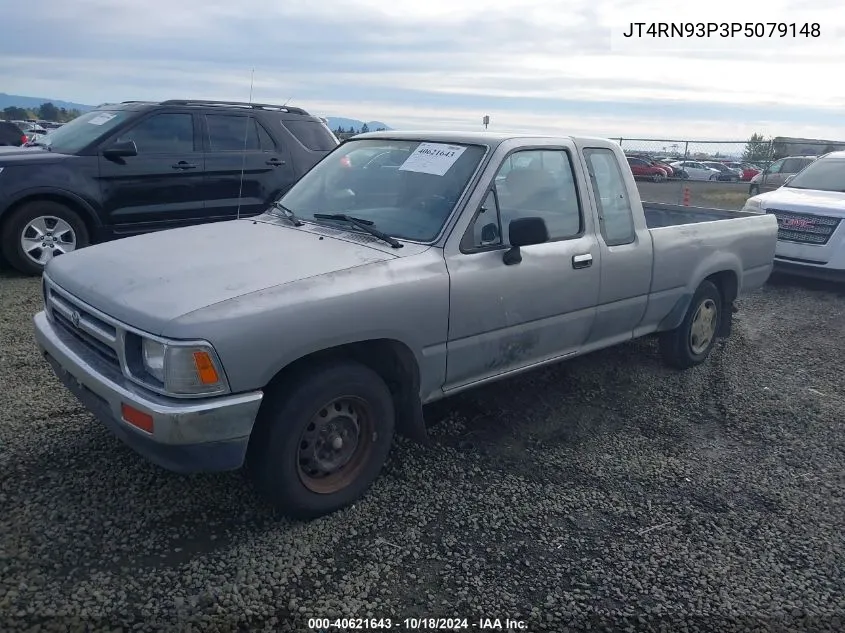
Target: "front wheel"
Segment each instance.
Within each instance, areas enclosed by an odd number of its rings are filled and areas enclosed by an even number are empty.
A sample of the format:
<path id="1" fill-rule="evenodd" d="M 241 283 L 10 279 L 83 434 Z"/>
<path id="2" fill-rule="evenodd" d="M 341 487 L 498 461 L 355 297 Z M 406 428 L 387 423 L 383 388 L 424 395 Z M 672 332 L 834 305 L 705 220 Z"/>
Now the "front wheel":
<path id="1" fill-rule="evenodd" d="M 718 180 L 718 176 L 716 175 L 712 175 L 709 177 L 709 181 L 714 181 Z"/>
<path id="2" fill-rule="evenodd" d="M 247 457 L 247 467 L 258 491 L 283 513 L 292 518 L 309 519 L 331 513 L 352 503 L 362 496 L 379 474 L 389 452 L 394 432 L 394 409 L 390 391 L 380 376 L 366 366 L 353 362 L 341 361 L 317 367 L 270 393 L 260 412 Z"/>
<path id="3" fill-rule="evenodd" d="M 682 322 L 676 329 L 660 333 L 660 350 L 665 362 L 669 365 L 679 369 L 686 369 L 702 363 L 709 355 L 715 343 L 722 314 L 722 299 L 718 289 L 712 282 L 703 281 L 697 290 Z"/>
<path id="4" fill-rule="evenodd" d="M 39 200 L 25 204 L 14 212 L 4 226 L 2 234 L 2 253 L 11 266 L 25 274 L 37 275 L 41 273 L 48 262 L 55 256 L 68 253 L 88 245 L 89 237 L 85 223 L 76 212 L 62 204 L 47 200 Z"/>

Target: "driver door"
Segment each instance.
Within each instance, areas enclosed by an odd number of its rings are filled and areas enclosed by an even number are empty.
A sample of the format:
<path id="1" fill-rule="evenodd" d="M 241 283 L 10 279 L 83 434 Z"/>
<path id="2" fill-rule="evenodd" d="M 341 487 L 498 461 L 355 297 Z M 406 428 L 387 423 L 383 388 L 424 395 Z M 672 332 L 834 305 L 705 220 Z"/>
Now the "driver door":
<path id="1" fill-rule="evenodd" d="M 104 214 L 113 232 L 122 235 L 175 227 L 200 222 L 205 218 L 204 158 L 198 125 L 194 114 L 190 112 L 155 112 L 110 138 L 101 149 L 115 142 L 134 141 L 138 151 L 136 156 L 110 159 L 99 154 L 100 185 Z"/>
<path id="2" fill-rule="evenodd" d="M 518 150 L 504 158 L 498 171 L 507 170 L 503 179 L 498 172 L 489 182 L 489 190 L 457 248 L 446 248 L 446 262 L 450 278 L 450 313 L 447 349 L 447 373 L 444 391 L 452 391 L 489 378 L 577 352 L 585 344 L 596 317 L 600 279 L 600 251 L 593 229 L 589 206 L 582 205 L 578 191 L 587 187 L 573 168 L 574 147 Z M 510 266 L 503 261 L 503 255 L 509 248 L 509 225 L 514 219 L 538 216 L 545 220 L 550 238 L 547 242 L 521 248 L 522 260 Z"/>

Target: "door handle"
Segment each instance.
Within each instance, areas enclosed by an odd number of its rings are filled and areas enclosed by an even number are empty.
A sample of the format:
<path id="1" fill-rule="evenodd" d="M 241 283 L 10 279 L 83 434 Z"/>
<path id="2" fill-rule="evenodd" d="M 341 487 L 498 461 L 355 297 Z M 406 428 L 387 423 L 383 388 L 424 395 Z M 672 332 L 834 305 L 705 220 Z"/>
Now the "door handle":
<path id="1" fill-rule="evenodd" d="M 593 259 L 592 255 L 589 253 L 585 254 L 574 255 L 572 258 L 572 265 L 573 269 L 579 269 L 589 267 L 592 265 Z"/>
<path id="2" fill-rule="evenodd" d="M 272 158 L 268 160 L 267 159 L 266 164 L 272 166 L 282 166 L 286 164 L 286 161 L 280 160 L 277 158 Z"/>
<path id="3" fill-rule="evenodd" d="M 180 161 L 172 165 L 172 168 L 178 170 L 185 170 L 198 168 L 196 164 L 189 163 L 186 161 Z"/>

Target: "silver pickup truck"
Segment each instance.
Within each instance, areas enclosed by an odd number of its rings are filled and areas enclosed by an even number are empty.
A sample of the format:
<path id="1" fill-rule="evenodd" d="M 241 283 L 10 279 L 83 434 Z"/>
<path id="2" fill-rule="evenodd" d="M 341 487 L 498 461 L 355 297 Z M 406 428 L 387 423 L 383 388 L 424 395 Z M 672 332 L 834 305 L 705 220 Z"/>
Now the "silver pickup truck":
<path id="1" fill-rule="evenodd" d="M 263 214 L 251 218 L 169 230 L 90 247 L 52 260 L 42 276 L 45 308 L 33 318 L 38 345 L 64 384 L 104 423 L 135 450 L 165 468 L 183 472 L 247 469 L 258 490 L 291 516 L 315 518 L 359 499 L 379 474 L 396 432 L 425 441 L 423 405 L 469 388 L 646 335 L 657 334 L 665 361 L 680 369 L 704 362 L 718 337 L 729 335 L 736 296 L 764 285 L 772 269 L 778 225 L 774 216 L 657 205 L 642 206 L 632 174 L 618 145 L 604 139 L 490 134 L 383 132 L 360 135 L 340 145 Z"/>

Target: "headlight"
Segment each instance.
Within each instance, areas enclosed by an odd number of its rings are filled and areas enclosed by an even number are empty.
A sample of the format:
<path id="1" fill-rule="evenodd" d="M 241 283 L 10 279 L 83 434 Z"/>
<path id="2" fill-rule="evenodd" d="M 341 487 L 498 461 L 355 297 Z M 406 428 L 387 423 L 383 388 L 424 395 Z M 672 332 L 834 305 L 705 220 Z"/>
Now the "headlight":
<path id="1" fill-rule="evenodd" d="M 148 339 L 143 339 L 142 348 L 142 354 L 144 369 L 163 384 L 165 381 L 164 369 L 165 355 L 165 347 L 162 343 Z"/>
<path id="2" fill-rule="evenodd" d="M 228 388 L 224 374 L 214 351 L 209 345 L 196 344 L 166 343 L 144 338 L 142 342 L 142 361 L 144 370 L 161 384 L 166 392 L 176 395 L 212 395 L 227 392 Z"/>

